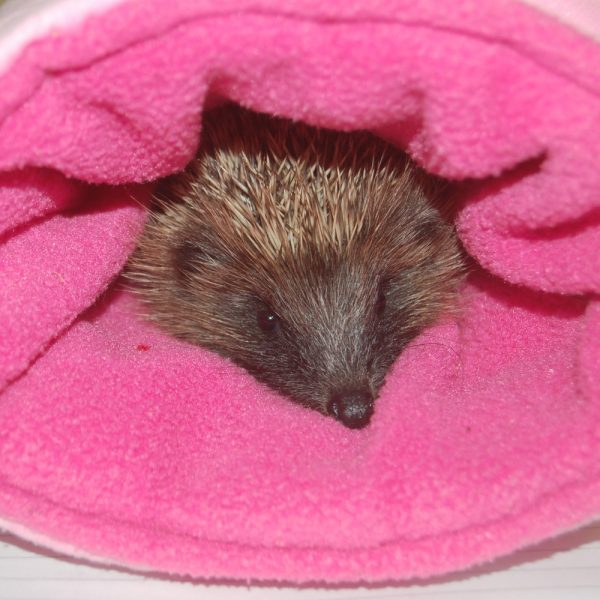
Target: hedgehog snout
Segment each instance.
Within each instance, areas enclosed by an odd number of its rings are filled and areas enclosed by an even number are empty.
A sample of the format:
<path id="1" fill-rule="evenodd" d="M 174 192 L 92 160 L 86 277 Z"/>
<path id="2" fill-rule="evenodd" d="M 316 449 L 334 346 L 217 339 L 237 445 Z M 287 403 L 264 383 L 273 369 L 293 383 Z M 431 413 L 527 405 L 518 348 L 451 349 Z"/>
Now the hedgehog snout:
<path id="1" fill-rule="evenodd" d="M 361 387 L 335 391 L 331 394 L 329 402 L 327 406 L 328 413 L 347 427 L 353 429 L 358 429 L 363 428 L 369 424 L 373 411 L 374 397 L 370 389 Z"/>

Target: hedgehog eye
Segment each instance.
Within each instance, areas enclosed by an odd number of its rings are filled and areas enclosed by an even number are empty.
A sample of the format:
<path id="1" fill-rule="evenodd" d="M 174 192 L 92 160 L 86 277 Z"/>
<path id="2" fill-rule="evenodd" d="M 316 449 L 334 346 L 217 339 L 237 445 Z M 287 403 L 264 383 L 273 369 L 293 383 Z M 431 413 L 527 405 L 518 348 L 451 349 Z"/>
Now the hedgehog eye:
<path id="1" fill-rule="evenodd" d="M 378 286 L 377 296 L 374 307 L 375 314 L 378 316 L 382 315 L 385 309 L 386 303 L 386 297 L 383 283 Z"/>
<path id="2" fill-rule="evenodd" d="M 276 314 L 271 310 L 267 308 L 259 310 L 257 314 L 257 321 L 260 329 L 267 333 L 276 333 L 280 328 L 280 321 Z"/>

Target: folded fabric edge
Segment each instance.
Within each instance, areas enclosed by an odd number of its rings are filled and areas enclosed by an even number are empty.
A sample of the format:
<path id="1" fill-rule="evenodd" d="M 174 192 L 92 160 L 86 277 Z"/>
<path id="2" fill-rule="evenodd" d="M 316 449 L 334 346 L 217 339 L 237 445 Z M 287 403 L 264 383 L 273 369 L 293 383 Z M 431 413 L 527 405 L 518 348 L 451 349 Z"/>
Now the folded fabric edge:
<path id="1" fill-rule="evenodd" d="M 39 527 L 31 527 L 9 518 L 0 518 L 0 528 L 32 544 L 69 557 L 87 561 L 93 566 L 122 569 L 159 576 L 163 573 L 193 579 L 205 583 L 230 583 L 238 581 L 274 584 L 321 584 L 398 583 L 413 579 L 423 580 L 434 576 L 467 570 L 474 566 L 489 563 L 514 551 L 536 544 L 545 539 L 562 535 L 595 521 L 600 513 L 600 480 L 561 487 L 553 494 L 547 494 L 525 510 L 487 523 L 474 524 L 462 530 L 446 532 L 416 541 L 392 541 L 377 546 L 352 549 L 262 547 L 205 539 L 163 531 L 160 543 L 155 542 L 158 555 L 152 563 L 145 562 L 149 549 L 144 529 L 134 524 L 85 514 L 91 520 L 86 531 L 108 533 L 111 537 L 105 543 L 107 547 L 123 547 L 123 539 L 137 540 L 129 557 L 103 555 L 101 550 L 83 550 L 89 543 L 74 545 L 66 539 L 59 539 L 44 529 L 44 515 L 57 511 L 61 523 L 75 524 L 79 516 L 75 510 L 61 506 L 39 495 L 32 498 L 30 493 L 11 486 L 13 504 L 37 502 L 38 506 L 25 509 Z M 557 496 L 561 496 L 559 509 L 552 522 L 539 522 L 539 515 L 549 513 Z M 435 557 L 433 562 L 424 567 L 424 555 Z M 0 504 L 0 509 L 5 515 L 14 511 Z M 233 557 L 242 568 L 229 568 Z M 524 524 L 529 531 L 527 537 L 521 537 Z M 118 528 L 110 529 L 110 524 L 118 523 Z M 40 510 L 39 502 L 47 505 Z"/>

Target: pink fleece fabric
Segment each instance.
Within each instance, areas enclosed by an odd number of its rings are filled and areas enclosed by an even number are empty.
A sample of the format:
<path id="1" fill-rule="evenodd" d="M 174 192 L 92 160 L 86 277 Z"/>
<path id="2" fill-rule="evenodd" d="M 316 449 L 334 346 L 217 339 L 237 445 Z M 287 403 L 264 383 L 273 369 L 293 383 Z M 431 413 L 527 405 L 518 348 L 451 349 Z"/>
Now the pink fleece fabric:
<path id="1" fill-rule="evenodd" d="M 398 580 L 464 568 L 584 523 L 600 512 L 600 46 L 546 16 L 515 2 L 458 0 L 446 11 L 435 0 L 321 1 L 214 0 L 129 1 L 32 41 L 0 76 L 0 520 L 7 528 L 54 547 L 120 565 L 203 577 L 263 580 L 348 582 Z M 262 111 L 342 129 L 367 128 L 404 147 L 428 170 L 461 181 L 457 229 L 475 264 L 461 292 L 461 314 L 428 330 L 401 355 L 388 378 L 369 429 L 355 432 L 279 397 L 218 356 L 166 336 L 144 322 L 137 301 L 115 282 L 143 223 L 144 183 L 182 168 L 197 149 L 201 110 L 225 97 Z"/>

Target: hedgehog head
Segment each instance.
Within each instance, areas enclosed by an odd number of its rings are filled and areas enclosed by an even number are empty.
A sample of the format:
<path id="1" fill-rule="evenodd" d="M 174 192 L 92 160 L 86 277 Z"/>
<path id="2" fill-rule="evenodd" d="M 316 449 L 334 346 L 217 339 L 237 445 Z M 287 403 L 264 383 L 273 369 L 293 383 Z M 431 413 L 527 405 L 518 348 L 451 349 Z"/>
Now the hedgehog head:
<path id="1" fill-rule="evenodd" d="M 178 337 L 216 351 L 240 364 L 260 381 L 297 402 L 331 416 L 352 429 L 368 425 L 376 397 L 390 367 L 405 346 L 451 305 L 463 266 L 454 230 L 435 203 L 437 186 L 402 153 L 366 133 L 348 134 L 320 130 L 235 109 L 220 110 L 206 125 L 202 150 L 185 172 L 169 179 L 160 191 L 160 206 L 152 212 L 128 271 L 149 308 L 151 318 Z"/>

